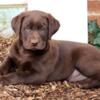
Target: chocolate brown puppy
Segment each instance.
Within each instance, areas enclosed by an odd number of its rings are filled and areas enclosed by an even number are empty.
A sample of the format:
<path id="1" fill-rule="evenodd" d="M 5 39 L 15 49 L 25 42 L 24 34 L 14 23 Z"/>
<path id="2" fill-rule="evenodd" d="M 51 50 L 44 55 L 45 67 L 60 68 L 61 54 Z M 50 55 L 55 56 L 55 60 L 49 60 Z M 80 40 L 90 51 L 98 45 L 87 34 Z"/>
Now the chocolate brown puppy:
<path id="1" fill-rule="evenodd" d="M 4 61 L 0 66 L 0 75 L 1 73 L 0 79 L 0 83 L 8 85 L 9 84 L 22 84 L 20 83 L 29 84 L 41 84 L 45 82 L 56 81 L 63 80 L 67 80 L 71 82 L 78 82 L 82 83 L 83 88 L 89 88 L 100 87 L 100 50 L 88 44 L 77 43 L 68 41 L 51 40 L 51 36 L 58 30 L 60 26 L 59 22 L 51 15 L 47 13 L 40 11 L 28 11 L 20 14 L 12 19 L 12 27 L 18 38 L 17 38 L 15 42 L 11 47 L 10 52 L 7 57 Z"/>

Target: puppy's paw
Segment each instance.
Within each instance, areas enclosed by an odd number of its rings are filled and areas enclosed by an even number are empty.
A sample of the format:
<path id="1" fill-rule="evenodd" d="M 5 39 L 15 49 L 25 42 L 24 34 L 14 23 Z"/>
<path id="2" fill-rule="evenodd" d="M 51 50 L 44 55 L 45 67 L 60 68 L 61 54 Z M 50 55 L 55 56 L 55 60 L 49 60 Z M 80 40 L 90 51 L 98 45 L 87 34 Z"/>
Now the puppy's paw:
<path id="1" fill-rule="evenodd" d="M 2 76 L 0 76 L 0 84 L 3 85 L 9 85 L 10 83 L 10 82 L 6 77 Z"/>
<path id="2" fill-rule="evenodd" d="M 81 84 L 83 85 L 79 85 L 79 88 L 84 89 L 90 89 L 90 88 L 89 84 Z"/>

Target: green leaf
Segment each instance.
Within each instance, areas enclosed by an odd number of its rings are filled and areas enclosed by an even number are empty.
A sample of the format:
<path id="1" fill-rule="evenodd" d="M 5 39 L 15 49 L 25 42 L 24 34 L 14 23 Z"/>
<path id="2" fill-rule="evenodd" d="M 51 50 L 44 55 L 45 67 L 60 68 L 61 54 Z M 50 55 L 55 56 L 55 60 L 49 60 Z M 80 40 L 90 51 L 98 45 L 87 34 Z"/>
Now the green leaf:
<path id="1" fill-rule="evenodd" d="M 93 44 L 94 45 L 99 45 L 100 47 L 100 37 L 98 37 L 94 39 Z"/>
<path id="2" fill-rule="evenodd" d="M 94 33 L 96 37 L 96 35 L 100 32 L 100 29 L 97 23 L 97 20 L 91 20 L 89 21 L 88 22 L 88 32 L 90 33 Z"/>
<path id="3" fill-rule="evenodd" d="M 100 37 L 100 32 L 98 32 L 97 37 Z"/>

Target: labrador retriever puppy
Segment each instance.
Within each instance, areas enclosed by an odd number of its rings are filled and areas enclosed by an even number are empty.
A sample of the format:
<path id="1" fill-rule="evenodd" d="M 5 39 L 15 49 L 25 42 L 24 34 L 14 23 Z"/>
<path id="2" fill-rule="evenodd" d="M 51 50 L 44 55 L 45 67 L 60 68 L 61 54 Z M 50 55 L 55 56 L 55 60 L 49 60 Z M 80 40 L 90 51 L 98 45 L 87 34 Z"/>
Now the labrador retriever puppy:
<path id="1" fill-rule="evenodd" d="M 22 84 L 20 83 L 29 84 L 41 84 L 46 82 L 55 81 L 59 81 L 66 80 L 72 82 L 78 82 L 82 84 L 82 88 L 93 88 L 100 87 L 100 50 L 88 44 L 77 43 L 73 42 L 67 41 L 52 40 L 51 37 L 54 33 L 56 33 L 60 26 L 59 22 L 51 15 L 47 13 L 40 11 L 28 11 L 22 13 L 18 15 L 13 18 L 11 23 L 14 31 L 17 35 L 17 38 L 15 42 L 11 47 L 10 51 L 7 57 L 4 61 L 0 66 L 0 75 L 1 73 L 0 79 L 0 83 L 5 85 L 14 84 Z"/>

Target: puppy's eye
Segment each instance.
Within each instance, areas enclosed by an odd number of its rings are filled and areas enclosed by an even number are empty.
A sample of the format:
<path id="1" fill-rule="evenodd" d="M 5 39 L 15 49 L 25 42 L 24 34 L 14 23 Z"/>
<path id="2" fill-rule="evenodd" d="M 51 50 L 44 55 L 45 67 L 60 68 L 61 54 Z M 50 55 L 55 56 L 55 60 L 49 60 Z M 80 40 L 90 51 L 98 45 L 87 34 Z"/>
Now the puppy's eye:
<path id="1" fill-rule="evenodd" d="M 36 28 L 38 28 L 38 30 L 44 30 L 44 26 L 42 25 L 40 25 Z"/>
<path id="2" fill-rule="evenodd" d="M 40 28 L 41 30 L 41 25 L 37 26 L 38 31 Z"/>

